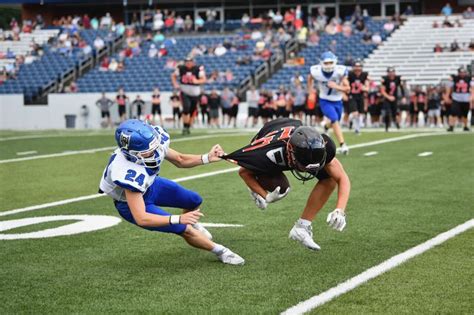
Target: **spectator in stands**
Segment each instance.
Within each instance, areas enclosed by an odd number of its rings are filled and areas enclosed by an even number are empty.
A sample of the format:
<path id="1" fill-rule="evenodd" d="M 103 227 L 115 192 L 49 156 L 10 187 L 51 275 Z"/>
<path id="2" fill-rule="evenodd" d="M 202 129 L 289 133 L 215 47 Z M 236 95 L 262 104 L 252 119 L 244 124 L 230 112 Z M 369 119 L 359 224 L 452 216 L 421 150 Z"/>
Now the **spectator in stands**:
<path id="1" fill-rule="evenodd" d="M 443 48 L 439 43 L 435 45 L 434 49 L 434 53 L 439 53 L 443 52 Z"/>
<path id="2" fill-rule="evenodd" d="M 178 16 L 175 21 L 175 32 L 176 32 L 180 33 L 184 31 L 184 18 L 183 20 L 182 16 Z"/>
<path id="3" fill-rule="evenodd" d="M 121 122 L 123 122 L 126 118 L 126 107 L 129 100 L 129 99 L 126 95 L 123 88 L 120 88 L 116 97 L 116 102 L 118 106 L 118 111 Z"/>
<path id="4" fill-rule="evenodd" d="M 91 21 L 89 16 L 87 15 L 89 14 L 84 14 L 84 16 L 82 18 L 82 25 L 84 29 L 90 29 L 91 27 Z"/>
<path id="5" fill-rule="evenodd" d="M 164 22 L 165 32 L 169 32 L 173 30 L 175 22 L 174 12 L 173 12 L 167 16 Z"/>
<path id="6" fill-rule="evenodd" d="M 224 56 L 222 55 L 226 54 L 227 50 L 220 42 L 215 49 L 214 52 L 214 53 L 217 57 Z"/>
<path id="7" fill-rule="evenodd" d="M 133 117 L 141 120 L 143 119 L 142 114 L 142 110 L 145 104 L 146 103 L 142 100 L 140 95 L 137 95 L 135 100 L 132 103 L 132 107 L 136 114 L 136 115 Z"/>
<path id="8" fill-rule="evenodd" d="M 101 125 L 104 129 L 105 128 L 107 127 L 112 128 L 112 123 L 110 113 L 110 108 L 113 104 L 113 102 L 111 99 L 107 98 L 105 92 L 103 92 L 101 98 L 96 101 L 96 106 L 100 109 L 101 113 L 102 122 Z"/>
<path id="9" fill-rule="evenodd" d="M 383 26 L 384 31 L 388 34 L 389 34 L 395 29 L 395 25 L 392 20 L 387 20 Z"/>
<path id="10" fill-rule="evenodd" d="M 99 27 L 99 20 L 95 17 L 94 16 L 91 20 L 91 28 L 95 30 L 97 30 Z"/>
<path id="11" fill-rule="evenodd" d="M 377 32 L 373 34 L 371 39 L 373 44 L 379 45 L 382 41 L 382 37 L 381 37 L 380 33 Z"/>
<path id="12" fill-rule="evenodd" d="M 350 22 L 349 21 L 345 21 L 342 27 L 342 34 L 346 37 L 350 37 L 352 34 L 352 27 Z"/>
<path id="13" fill-rule="evenodd" d="M 156 48 L 155 44 L 151 44 L 150 47 L 149 51 L 148 52 L 148 57 L 150 58 L 154 58 L 156 57 L 158 53 L 158 49 Z"/>
<path id="14" fill-rule="evenodd" d="M 234 80 L 234 76 L 232 71 L 229 69 L 227 69 L 224 75 L 225 77 L 225 81 L 228 82 L 232 82 Z"/>
<path id="15" fill-rule="evenodd" d="M 241 19 L 241 26 L 244 27 L 250 22 L 250 18 L 248 14 L 249 13 L 244 13 Z"/>
<path id="16" fill-rule="evenodd" d="M 347 66 L 352 66 L 354 64 L 354 60 L 351 54 L 349 54 L 351 53 L 347 54 L 345 59 L 344 61 L 344 65 Z"/>
<path id="17" fill-rule="evenodd" d="M 442 27 L 445 28 L 443 27 L 447 27 L 450 28 L 455 26 L 450 22 L 448 17 L 447 16 L 443 22 Z"/>
<path id="18" fill-rule="evenodd" d="M 335 54 L 336 54 L 337 48 L 337 42 L 336 40 L 332 40 L 328 47 L 330 51 L 331 51 Z"/>
<path id="19" fill-rule="evenodd" d="M 220 97 L 215 89 L 214 88 L 208 98 L 209 109 L 210 125 L 211 127 L 220 128 L 219 121 L 219 107 L 220 109 L 222 103 L 221 101 L 221 97 Z"/>
<path id="20" fill-rule="evenodd" d="M 93 43 L 94 47 L 97 52 L 101 50 L 105 45 L 105 43 L 104 41 L 101 37 L 97 37 L 94 41 Z"/>
<path id="21" fill-rule="evenodd" d="M 143 17 L 143 26 L 144 30 L 148 31 L 152 30 L 154 22 L 154 16 L 150 9 L 148 9 L 144 12 Z"/>
<path id="22" fill-rule="evenodd" d="M 277 11 L 273 16 L 269 16 L 273 19 L 272 20 L 274 28 L 278 29 L 279 28 L 282 26 L 284 17 L 283 16 L 280 11 Z"/>
<path id="23" fill-rule="evenodd" d="M 117 71 L 118 67 L 118 63 L 116 59 L 114 58 L 113 57 L 109 64 L 108 70 L 113 72 Z"/>
<path id="24" fill-rule="evenodd" d="M 77 93 L 79 91 L 78 88 L 77 84 L 73 81 L 69 84 L 69 85 L 65 87 L 64 92 L 67 93 Z"/>
<path id="25" fill-rule="evenodd" d="M 355 32 L 357 33 L 361 33 L 362 31 L 362 33 L 367 31 L 365 25 L 364 20 L 360 19 L 361 20 L 357 20 L 355 24 Z"/>
<path id="26" fill-rule="evenodd" d="M 198 14 L 195 21 L 194 20 L 195 30 L 199 32 L 202 31 L 203 31 L 204 23 L 205 23 L 202 17 Z"/>
<path id="27" fill-rule="evenodd" d="M 294 88 L 300 84 L 300 85 L 304 84 L 304 78 L 300 73 L 298 70 L 290 79 L 291 87 Z"/>
<path id="28" fill-rule="evenodd" d="M 474 51 L 474 39 L 471 39 L 470 43 L 468 47 L 470 51 Z"/>
<path id="29" fill-rule="evenodd" d="M 193 21 L 190 16 L 191 15 L 186 15 L 186 17 L 184 21 L 184 31 L 187 32 L 191 32 L 193 27 Z"/>
<path id="30" fill-rule="evenodd" d="M 462 27 L 463 25 L 459 19 L 456 19 L 454 23 L 454 26 L 457 27 Z"/>
<path id="31" fill-rule="evenodd" d="M 437 21 L 433 21 L 432 28 L 439 28 L 439 23 Z"/>
<path id="32" fill-rule="evenodd" d="M 112 26 L 113 22 L 112 18 L 109 12 L 107 12 L 106 15 L 101 18 L 100 25 L 101 28 L 105 28 L 109 29 Z"/>
<path id="33" fill-rule="evenodd" d="M 108 71 L 109 69 L 110 62 L 108 57 L 105 57 L 102 61 L 99 68 L 99 71 Z"/>
<path id="34" fill-rule="evenodd" d="M 447 2 L 443 8 L 442 7 L 441 13 L 447 17 L 451 15 L 452 15 L 452 9 L 449 2 L 448 3 Z"/>
<path id="35" fill-rule="evenodd" d="M 474 12 L 471 7 L 468 7 L 463 13 L 463 18 L 466 19 L 474 19 Z"/>
<path id="36" fill-rule="evenodd" d="M 320 38 L 317 32 L 316 31 L 312 31 L 309 36 L 307 44 L 309 45 L 307 46 L 315 46 L 319 45 Z"/>
<path id="37" fill-rule="evenodd" d="M 119 72 L 123 72 L 125 70 L 125 66 L 123 60 L 121 60 L 118 62 L 117 69 L 116 71 Z"/>
<path id="38" fill-rule="evenodd" d="M 175 90 L 171 96 L 170 99 L 170 103 L 172 108 L 173 114 L 173 127 L 176 128 L 180 128 L 181 111 L 182 103 L 177 91 Z M 161 119 L 161 114 L 160 116 L 160 121 Z"/>
<path id="39" fill-rule="evenodd" d="M 451 43 L 450 47 L 450 51 L 453 52 L 460 51 L 461 49 L 457 41 L 458 40 L 455 40 Z"/>
<path id="40" fill-rule="evenodd" d="M 405 10 L 402 15 L 405 16 L 405 17 L 414 15 L 414 12 L 411 6 L 412 5 L 408 5 L 406 9 Z"/>

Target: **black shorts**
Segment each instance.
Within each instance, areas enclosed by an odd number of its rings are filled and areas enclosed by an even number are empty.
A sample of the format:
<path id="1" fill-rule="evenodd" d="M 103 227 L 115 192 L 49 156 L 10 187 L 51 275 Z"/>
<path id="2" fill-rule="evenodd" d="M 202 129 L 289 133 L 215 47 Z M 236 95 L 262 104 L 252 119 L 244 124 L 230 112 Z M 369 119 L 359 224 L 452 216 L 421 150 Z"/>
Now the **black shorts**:
<path id="1" fill-rule="evenodd" d="M 161 105 L 159 104 L 153 104 L 152 107 L 152 114 L 154 115 L 156 114 L 161 115 Z"/>
<path id="2" fill-rule="evenodd" d="M 173 117 L 178 116 L 179 119 L 181 116 L 181 112 L 179 107 L 173 107 Z M 161 115 L 161 110 L 160 113 Z"/>
<path id="3" fill-rule="evenodd" d="M 200 110 L 203 115 L 207 114 L 208 112 L 208 106 L 206 105 L 200 105 Z"/>
<path id="4" fill-rule="evenodd" d="M 412 102 L 409 106 L 409 110 L 411 115 L 419 114 L 418 113 L 418 109 L 415 110 L 415 107 L 413 103 Z"/>
<path id="5" fill-rule="evenodd" d="M 230 117 L 237 117 L 238 112 L 238 108 L 239 106 L 237 105 L 236 105 L 232 106 L 232 107 L 228 109 L 228 113 Z"/>
<path id="6" fill-rule="evenodd" d="M 349 101 L 349 109 L 353 111 L 350 112 L 357 111 L 362 114 L 365 114 L 364 103 L 364 97 L 361 95 L 357 95 L 359 96 L 352 96 Z"/>
<path id="7" fill-rule="evenodd" d="M 374 105 L 370 105 L 368 108 L 368 110 L 371 116 L 380 116 L 381 114 L 381 106 L 376 104 Z"/>
<path id="8" fill-rule="evenodd" d="M 459 117 L 459 118 L 463 117 L 467 118 L 469 112 L 470 106 L 469 102 L 458 102 L 453 100 L 453 102 L 451 108 L 451 115 L 454 116 Z"/>
<path id="9" fill-rule="evenodd" d="M 286 117 L 286 114 L 287 112 L 285 107 L 277 107 L 276 114 L 277 117 Z"/>
<path id="10" fill-rule="evenodd" d="M 263 118 L 273 118 L 273 111 L 272 109 L 268 109 L 262 108 L 260 112 L 260 116 Z"/>
<path id="11" fill-rule="evenodd" d="M 118 109 L 119 115 L 120 116 L 124 115 L 126 112 L 126 107 L 123 105 L 118 105 Z"/>
<path id="12" fill-rule="evenodd" d="M 258 116 L 258 108 L 252 107 L 248 107 L 248 117 L 252 117 L 257 118 Z"/>
<path id="13" fill-rule="evenodd" d="M 412 112 L 411 111 L 410 105 L 404 104 L 403 105 L 399 105 L 399 110 L 402 111 L 408 111 Z"/>
<path id="14" fill-rule="evenodd" d="M 110 118 L 110 111 L 101 111 L 101 117 L 104 118 L 106 117 Z"/>
<path id="15" fill-rule="evenodd" d="M 441 111 L 441 116 L 444 117 L 449 117 L 451 114 L 451 106 L 442 106 Z"/>
<path id="16" fill-rule="evenodd" d="M 292 110 L 293 114 L 298 114 L 296 113 L 304 112 L 305 109 L 303 104 L 299 105 L 297 105 L 293 106 Z"/>
<path id="17" fill-rule="evenodd" d="M 352 102 L 349 100 L 347 101 L 343 101 L 343 106 L 344 112 L 345 114 L 349 114 L 353 112 L 357 111 L 356 105 Z"/>
<path id="18" fill-rule="evenodd" d="M 181 92 L 181 97 L 183 109 L 182 113 L 185 115 L 193 114 L 196 111 L 199 98 L 198 96 L 191 96 Z"/>
<path id="19" fill-rule="evenodd" d="M 222 114 L 225 115 L 230 115 L 230 108 L 226 108 L 222 107 Z"/>
<path id="20" fill-rule="evenodd" d="M 386 99 L 383 103 L 382 111 L 384 112 L 384 115 L 391 114 L 392 117 L 395 117 L 398 113 L 398 108 L 397 103 L 396 101 L 392 102 L 387 100 Z"/>
<path id="21" fill-rule="evenodd" d="M 315 116 L 317 115 L 317 111 L 319 108 L 320 107 L 316 107 L 312 109 L 306 108 L 305 110 L 305 114 L 309 116 Z"/>

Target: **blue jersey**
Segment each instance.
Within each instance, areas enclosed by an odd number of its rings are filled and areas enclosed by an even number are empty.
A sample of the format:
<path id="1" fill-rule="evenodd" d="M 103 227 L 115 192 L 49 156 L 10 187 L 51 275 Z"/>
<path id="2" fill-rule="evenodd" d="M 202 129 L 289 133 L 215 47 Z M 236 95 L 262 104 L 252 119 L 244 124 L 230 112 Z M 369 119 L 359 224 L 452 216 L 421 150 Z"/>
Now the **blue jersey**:
<path id="1" fill-rule="evenodd" d="M 126 201 L 124 189 L 143 193 L 144 194 L 153 183 L 156 177 L 159 173 L 160 167 L 162 162 L 166 156 L 169 146 L 170 141 L 169 136 L 161 127 L 154 127 L 161 135 L 160 140 L 161 142 L 159 147 L 160 161 L 157 168 L 151 169 L 127 160 L 127 159 L 120 149 L 116 149 L 110 158 L 109 162 L 103 173 L 100 183 L 100 189 L 105 193 L 117 201 Z"/>
<path id="2" fill-rule="evenodd" d="M 321 65 L 315 65 L 310 68 L 310 73 L 316 84 L 319 94 L 319 98 L 324 100 L 333 101 L 342 101 L 343 92 L 333 89 L 329 88 L 327 85 L 329 81 L 333 81 L 338 84 L 340 84 L 345 76 L 346 78 L 348 74 L 347 68 L 342 65 L 336 65 L 334 70 L 329 77 L 324 74 L 322 70 Z"/>

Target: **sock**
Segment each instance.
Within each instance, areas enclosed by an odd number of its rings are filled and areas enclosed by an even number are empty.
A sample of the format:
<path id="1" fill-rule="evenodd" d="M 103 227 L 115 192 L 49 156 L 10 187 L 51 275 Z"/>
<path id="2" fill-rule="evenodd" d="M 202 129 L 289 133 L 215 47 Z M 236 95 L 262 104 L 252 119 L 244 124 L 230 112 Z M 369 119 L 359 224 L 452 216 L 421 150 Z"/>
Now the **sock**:
<path id="1" fill-rule="evenodd" d="M 219 244 L 215 243 L 215 245 L 213 249 L 212 248 L 211 252 L 217 255 L 221 255 L 223 253 L 226 248 L 223 246 Z"/>
<path id="2" fill-rule="evenodd" d="M 354 117 L 354 124 L 355 130 L 358 130 L 356 131 L 360 130 L 360 124 L 359 117 Z"/>
<path id="3" fill-rule="evenodd" d="M 312 223 L 311 221 L 304 219 L 300 219 L 302 218 L 298 219 L 297 223 L 302 226 L 305 226 L 306 227 L 311 225 Z"/>

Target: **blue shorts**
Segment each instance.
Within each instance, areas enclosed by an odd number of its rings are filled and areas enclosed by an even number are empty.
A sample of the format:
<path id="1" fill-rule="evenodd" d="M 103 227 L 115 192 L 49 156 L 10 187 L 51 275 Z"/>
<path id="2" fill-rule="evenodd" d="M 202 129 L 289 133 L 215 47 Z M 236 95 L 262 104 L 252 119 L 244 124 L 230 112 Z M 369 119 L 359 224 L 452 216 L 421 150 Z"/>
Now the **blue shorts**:
<path id="1" fill-rule="evenodd" d="M 330 119 L 331 123 L 334 123 L 340 121 L 342 114 L 343 109 L 343 105 L 342 100 L 338 101 L 331 101 L 323 99 L 319 100 L 321 110 L 324 116 Z"/>
<path id="2" fill-rule="evenodd" d="M 168 207 L 192 210 L 200 206 L 203 200 L 201 196 L 195 192 L 191 191 L 172 181 L 161 177 L 157 177 L 152 185 L 151 185 L 143 196 L 147 213 L 150 213 L 164 216 L 168 216 L 172 215 L 159 207 Z M 186 224 L 177 224 L 160 227 L 142 227 L 148 230 L 168 233 L 181 234 L 186 230 Z M 115 206 L 121 216 L 127 221 L 133 224 L 137 225 L 128 206 L 127 202 L 122 202 L 116 201 Z"/>

